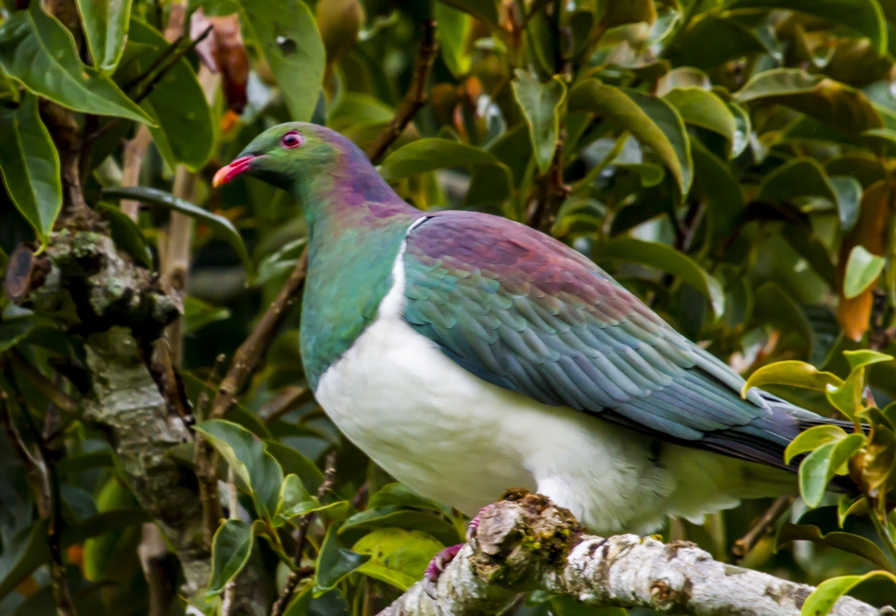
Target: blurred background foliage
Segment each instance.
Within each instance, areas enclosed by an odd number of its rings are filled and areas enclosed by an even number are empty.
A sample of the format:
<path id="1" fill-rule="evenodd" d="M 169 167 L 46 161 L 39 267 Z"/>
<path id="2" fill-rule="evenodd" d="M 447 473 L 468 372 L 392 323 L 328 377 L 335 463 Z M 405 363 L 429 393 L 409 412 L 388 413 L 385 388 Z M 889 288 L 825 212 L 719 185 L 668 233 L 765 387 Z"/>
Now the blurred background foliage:
<path id="1" fill-rule="evenodd" d="M 292 118 L 325 124 L 356 141 L 405 200 L 425 210 L 448 208 L 484 211 L 531 224 L 590 256 L 683 333 L 748 375 L 765 368 L 763 386 L 830 417 L 839 411 L 875 425 L 870 440 L 853 439 L 846 454 L 875 457 L 875 510 L 830 494 L 773 504 L 784 513 L 765 533 L 748 535 L 773 502 L 755 500 L 697 523 L 669 519 L 663 538 L 693 540 L 715 557 L 814 585 L 835 576 L 896 570 L 885 495 L 896 458 L 893 436 L 896 363 L 843 353 L 864 349 L 894 354 L 896 294 L 896 89 L 896 2 L 885 0 L 239 0 L 51 2 L 4 0 L 0 36 L 0 271 L 18 244 L 51 245 L 62 206 L 65 157 L 44 125 L 48 100 L 72 110 L 87 153 L 80 158 L 84 195 L 128 258 L 162 276 L 183 296 L 183 317 L 166 335 L 187 396 L 194 407 L 213 385 L 219 355 L 231 356 L 276 296 L 301 256 L 307 229 L 293 197 L 255 180 L 241 180 L 211 191 L 210 177 L 263 129 Z M 298 583 L 288 614 L 375 614 L 417 579 L 435 552 L 464 538 L 463 516 L 398 486 L 334 429 L 307 389 L 298 348 L 299 305 L 294 306 L 228 418 L 199 426 L 223 457 L 220 477 L 240 489 L 224 504 L 230 518 L 215 535 L 214 569 L 208 593 L 180 598 L 178 560 L 159 541 L 105 435 L 55 411 L 46 392 L 22 375 L 35 368 L 66 392 L 85 394 L 83 345 L 66 321 L 65 306 L 49 316 L 20 308 L 3 296 L 0 342 L 5 433 L 0 438 L 0 615 L 56 614 L 49 561 L 61 565 L 76 609 L 85 615 L 183 614 L 188 602 L 205 613 L 220 613 L 227 581 L 246 565 L 264 578 L 272 601 L 287 583 Z M 569 601 L 535 594 L 512 613 L 564 616 L 622 610 L 586 610 Z M 896 594 L 882 577 L 859 585 L 853 594 L 880 606 Z M 46 535 L 50 521 L 62 531 L 61 554 L 51 554 Z M 168 452 L 186 469 L 193 469 L 192 443 Z M 49 495 L 35 493 L 35 454 L 48 479 Z M 846 433 L 804 444 L 803 453 L 844 440 Z M 297 527 L 305 538 L 295 563 L 288 554 Z M 849 471 L 831 462 L 829 445 L 821 474 Z M 395 116 L 413 120 L 384 139 Z M 419 42 L 434 34 L 437 51 Z"/>

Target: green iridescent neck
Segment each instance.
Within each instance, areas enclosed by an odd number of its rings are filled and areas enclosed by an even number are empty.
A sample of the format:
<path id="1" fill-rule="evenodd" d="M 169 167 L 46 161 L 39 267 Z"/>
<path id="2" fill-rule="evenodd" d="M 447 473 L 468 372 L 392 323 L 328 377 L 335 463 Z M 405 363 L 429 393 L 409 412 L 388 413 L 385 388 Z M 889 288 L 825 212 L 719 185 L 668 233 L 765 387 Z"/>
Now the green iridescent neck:
<path id="1" fill-rule="evenodd" d="M 424 213 L 403 202 L 380 176 L 360 151 L 348 151 L 340 164 L 328 165 L 318 173 L 310 173 L 293 185 L 293 193 L 303 207 L 309 228 L 309 262 L 308 279 L 304 293 L 301 338 L 302 355 L 307 378 L 314 389 L 327 368 L 340 358 L 376 317 L 380 302 L 392 286 L 392 270 L 408 227 Z"/>

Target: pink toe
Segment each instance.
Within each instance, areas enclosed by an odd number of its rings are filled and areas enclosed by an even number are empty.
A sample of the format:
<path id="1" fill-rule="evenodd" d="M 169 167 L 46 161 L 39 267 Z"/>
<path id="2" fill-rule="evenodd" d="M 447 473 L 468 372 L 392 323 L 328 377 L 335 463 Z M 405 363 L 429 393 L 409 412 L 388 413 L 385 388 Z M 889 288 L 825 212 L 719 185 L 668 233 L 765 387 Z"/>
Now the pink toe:
<path id="1" fill-rule="evenodd" d="M 464 544 L 457 544 L 443 549 L 433 557 L 426 569 L 425 576 L 432 581 L 437 581 L 446 566 L 453 560 Z"/>

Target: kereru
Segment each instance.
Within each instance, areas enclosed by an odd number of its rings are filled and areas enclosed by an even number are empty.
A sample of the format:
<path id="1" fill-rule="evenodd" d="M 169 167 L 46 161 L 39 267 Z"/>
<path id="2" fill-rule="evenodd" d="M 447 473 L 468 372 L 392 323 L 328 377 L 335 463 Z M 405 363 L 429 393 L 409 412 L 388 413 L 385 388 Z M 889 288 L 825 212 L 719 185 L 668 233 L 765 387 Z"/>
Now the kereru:
<path id="1" fill-rule="evenodd" d="M 804 428 L 834 422 L 754 388 L 742 399 L 743 379 L 711 354 L 683 337 L 625 288 L 579 252 L 527 226 L 499 217 L 468 211 L 425 212 L 408 205 L 387 184 L 357 146 L 331 129 L 305 123 L 286 123 L 266 130 L 214 176 L 215 187 L 241 175 L 254 176 L 292 193 L 303 208 L 308 227 L 309 258 L 300 332 L 304 369 L 318 401 L 339 429 L 388 473 L 422 495 L 450 505 L 472 516 L 511 486 L 537 491 L 572 511 L 592 533 L 649 532 L 658 528 L 669 513 L 692 519 L 735 505 L 740 499 L 788 494 L 796 490 L 795 467 L 784 464 L 783 450 Z"/>

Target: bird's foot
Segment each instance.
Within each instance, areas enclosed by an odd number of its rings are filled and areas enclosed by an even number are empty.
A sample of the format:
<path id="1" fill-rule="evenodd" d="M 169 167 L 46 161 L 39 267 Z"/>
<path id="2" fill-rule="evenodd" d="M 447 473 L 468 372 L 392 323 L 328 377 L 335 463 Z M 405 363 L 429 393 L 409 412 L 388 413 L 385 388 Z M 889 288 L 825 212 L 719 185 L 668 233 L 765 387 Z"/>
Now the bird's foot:
<path id="1" fill-rule="evenodd" d="M 436 599 L 436 588 L 438 580 L 444 570 L 448 565 L 456 556 L 464 544 L 457 544 L 443 549 L 435 555 L 427 567 L 423 578 L 424 590 L 431 598 Z"/>
<path id="2" fill-rule="evenodd" d="M 466 538 L 467 542 L 472 544 L 476 539 L 478 528 L 480 524 L 481 517 L 486 510 L 490 507 L 488 506 L 482 508 L 476 516 L 472 519 L 467 528 L 466 534 Z"/>

